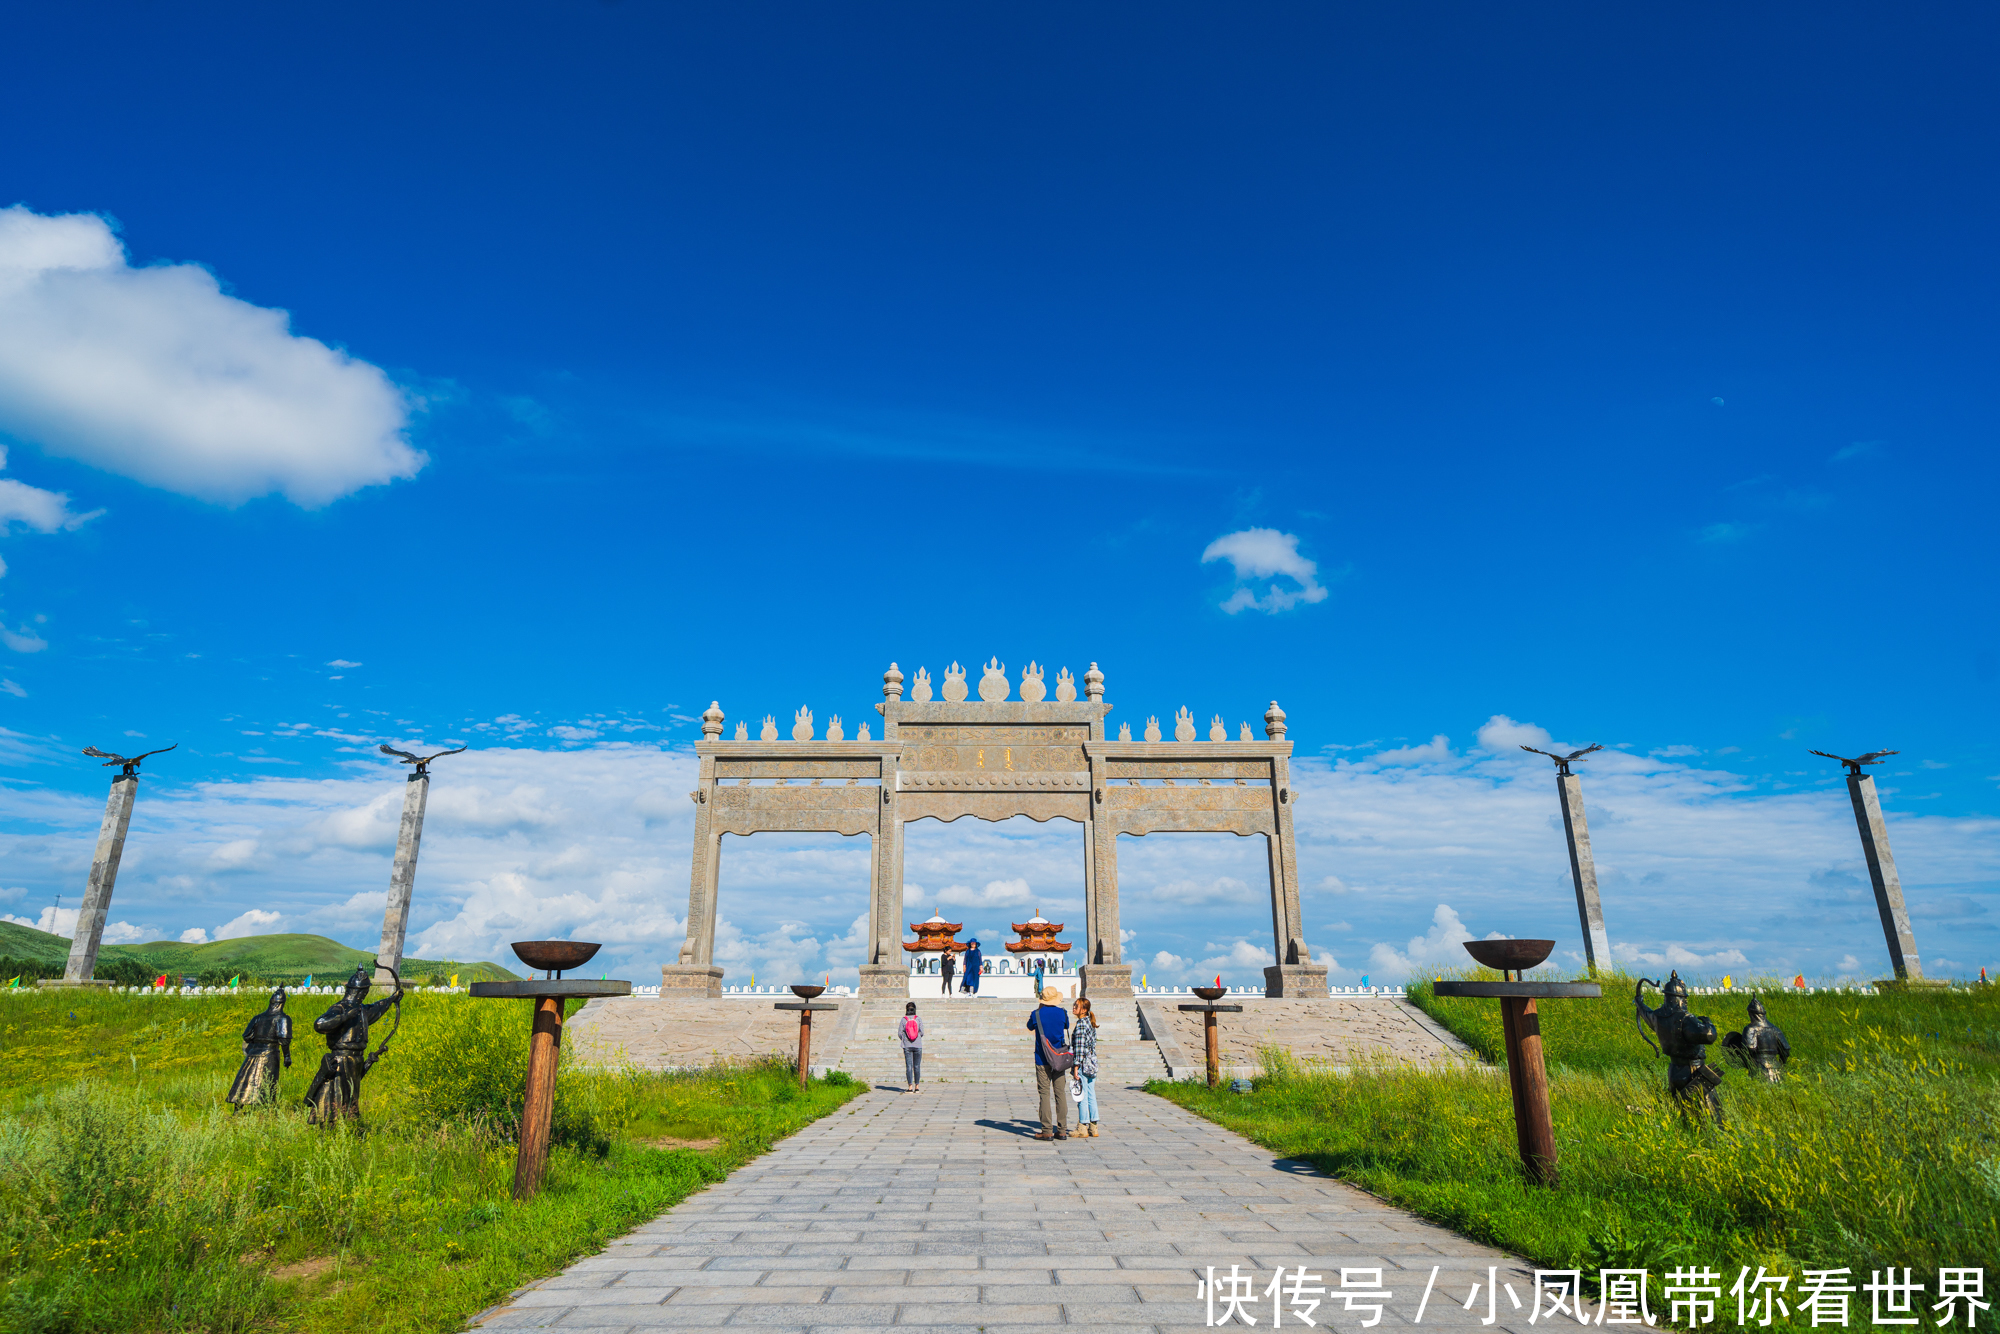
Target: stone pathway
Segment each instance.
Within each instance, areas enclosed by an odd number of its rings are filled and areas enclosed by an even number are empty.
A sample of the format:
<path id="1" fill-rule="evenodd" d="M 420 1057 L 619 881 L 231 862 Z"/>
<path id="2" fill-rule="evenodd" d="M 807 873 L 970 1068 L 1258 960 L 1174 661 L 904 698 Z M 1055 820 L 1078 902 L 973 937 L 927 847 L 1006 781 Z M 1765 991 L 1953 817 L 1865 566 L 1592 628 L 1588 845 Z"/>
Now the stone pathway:
<path id="1" fill-rule="evenodd" d="M 1512 1257 L 1463 1239 L 1135 1089 L 1101 1091 L 1104 1138 L 1036 1142 L 1034 1090 L 1015 1085 L 944 1085 L 917 1095 L 874 1090 L 566 1272 L 525 1290 L 479 1322 L 487 1330 L 639 1331 L 742 1326 L 823 1334 L 891 1328 L 947 1333 L 1083 1325 L 1103 1334 L 1205 1329 L 1209 1307 L 1196 1288 L 1212 1266 L 1226 1279 L 1233 1264 L 1252 1280 L 1258 1328 L 1269 1328 L 1273 1301 L 1261 1295 L 1277 1266 L 1300 1267 L 1337 1290 L 1342 1267 L 1379 1267 L 1388 1292 L 1378 1329 L 1410 1325 L 1424 1301 L 1423 1326 L 1481 1328 L 1489 1289 L 1465 1310 L 1468 1291 L 1498 1269 L 1497 1330 L 1532 1334 L 1527 1311 L 1510 1305 L 1508 1290 L 1532 1306 L 1533 1270 Z M 1312 1315 L 1321 1328 L 1355 1329 L 1367 1316 L 1325 1300 Z M 1305 1327 L 1286 1301 L 1284 1325 Z"/>

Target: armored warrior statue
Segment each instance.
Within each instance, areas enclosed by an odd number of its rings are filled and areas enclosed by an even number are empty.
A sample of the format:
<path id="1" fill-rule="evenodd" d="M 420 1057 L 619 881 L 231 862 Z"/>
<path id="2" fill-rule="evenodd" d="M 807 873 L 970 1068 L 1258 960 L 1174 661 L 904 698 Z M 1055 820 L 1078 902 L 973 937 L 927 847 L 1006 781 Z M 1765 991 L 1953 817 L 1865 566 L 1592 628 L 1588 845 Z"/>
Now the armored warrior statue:
<path id="1" fill-rule="evenodd" d="M 399 976 L 393 996 L 371 1004 L 365 1000 L 371 984 L 371 969 L 358 966 L 344 988 L 343 997 L 314 1022 L 315 1031 L 326 1036 L 329 1048 L 304 1098 L 309 1109 L 309 1122 L 328 1125 L 342 1118 L 360 1119 L 359 1096 L 361 1080 L 381 1056 L 395 1032 L 394 1026 L 372 1054 L 366 1052 L 370 1026 L 395 1005 L 399 1027 L 402 992 Z"/>
<path id="2" fill-rule="evenodd" d="M 275 1103 L 282 1059 L 283 1068 L 291 1068 L 291 1022 L 285 1011 L 286 993 L 282 986 L 272 991 L 267 1008 L 254 1016 L 244 1031 L 244 1059 L 225 1099 L 240 1109 L 246 1105 Z"/>
<path id="3" fill-rule="evenodd" d="M 1723 1038 L 1722 1045 L 1742 1061 L 1746 1070 L 1773 1083 L 1781 1083 L 1786 1062 L 1790 1060 L 1791 1050 L 1782 1030 L 1768 1022 L 1766 1010 L 1761 998 L 1753 996 L 1748 1005 L 1749 1024 L 1743 1030 L 1730 1032 Z"/>
<path id="4" fill-rule="evenodd" d="M 1690 1111 L 1698 1111 L 1704 1103 L 1721 1125 L 1724 1113 L 1715 1090 L 1722 1081 L 1723 1071 L 1707 1061 L 1705 1047 L 1717 1041 L 1717 1029 L 1708 1017 L 1691 1015 L 1687 1007 L 1688 990 L 1675 970 L 1664 985 L 1643 977 L 1635 985 L 1636 1020 L 1647 1043 L 1670 1060 L 1669 1091 Z M 1656 1009 L 1645 1005 L 1642 989 L 1649 985 L 1663 991 L 1663 1004 Z"/>

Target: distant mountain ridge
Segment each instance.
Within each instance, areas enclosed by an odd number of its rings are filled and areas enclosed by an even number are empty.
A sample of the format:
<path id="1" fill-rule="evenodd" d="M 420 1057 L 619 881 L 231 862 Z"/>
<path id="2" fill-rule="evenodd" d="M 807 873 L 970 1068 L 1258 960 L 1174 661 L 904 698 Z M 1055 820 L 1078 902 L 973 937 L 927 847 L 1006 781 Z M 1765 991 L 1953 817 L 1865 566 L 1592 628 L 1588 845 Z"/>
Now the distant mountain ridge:
<path id="1" fill-rule="evenodd" d="M 166 941 L 102 946 L 99 960 L 130 959 L 150 969 L 176 976 L 220 970 L 275 981 L 298 981 L 311 974 L 318 981 L 341 981 L 358 966 L 368 966 L 373 956 L 317 934 L 278 934 L 235 938 L 203 944 Z M 66 963 L 72 944 L 68 938 L 0 920 L 0 956 L 59 967 Z M 437 974 L 458 974 L 461 982 L 519 980 L 519 975 L 492 962 L 434 961 L 406 957 L 400 970 L 407 980 Z"/>

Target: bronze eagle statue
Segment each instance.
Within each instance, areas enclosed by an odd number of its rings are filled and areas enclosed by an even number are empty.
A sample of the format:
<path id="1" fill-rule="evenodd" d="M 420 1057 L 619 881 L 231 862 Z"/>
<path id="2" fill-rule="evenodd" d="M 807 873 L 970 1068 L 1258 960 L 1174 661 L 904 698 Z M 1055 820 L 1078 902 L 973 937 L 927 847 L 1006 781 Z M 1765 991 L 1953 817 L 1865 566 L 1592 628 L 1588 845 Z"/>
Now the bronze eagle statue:
<path id="1" fill-rule="evenodd" d="M 411 753 L 393 748 L 386 744 L 381 744 L 378 748 L 381 753 L 399 757 L 403 763 L 414 765 L 416 774 L 427 774 L 427 767 L 430 762 L 441 757 L 465 751 L 468 747 L 464 746 L 422 757 Z"/>
<path id="2" fill-rule="evenodd" d="M 127 757 L 103 751 L 93 746 L 84 748 L 81 753 L 87 756 L 104 760 L 104 767 L 115 765 L 123 765 L 120 777 L 137 774 L 138 766 L 147 758 L 153 755 L 167 752 L 177 748 L 178 742 L 168 747 L 145 753 L 135 757 Z"/>
<path id="3" fill-rule="evenodd" d="M 1811 754 L 1822 757 L 1835 759 L 1844 764 L 1849 774 L 1859 776 L 1862 772 L 1862 766 L 1881 763 L 1885 757 L 1901 753 L 1897 750 L 1881 750 L 1870 752 L 1855 758 L 1849 758 L 1817 750 L 1809 750 Z"/>
<path id="4" fill-rule="evenodd" d="M 1562 755 L 1523 745 L 1520 748 L 1531 753 L 1542 754 L 1555 762 L 1559 776 L 1570 776 L 1569 764 L 1582 760 L 1591 753 L 1603 749 L 1602 744 L 1594 744 L 1587 747 Z"/>

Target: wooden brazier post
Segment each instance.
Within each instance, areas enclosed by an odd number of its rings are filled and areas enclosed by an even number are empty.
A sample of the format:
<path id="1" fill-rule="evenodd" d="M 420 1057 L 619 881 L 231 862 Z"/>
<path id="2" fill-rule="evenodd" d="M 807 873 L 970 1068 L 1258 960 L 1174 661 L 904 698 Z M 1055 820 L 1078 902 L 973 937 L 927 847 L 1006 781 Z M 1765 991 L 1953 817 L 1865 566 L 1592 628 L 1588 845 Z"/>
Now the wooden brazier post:
<path id="1" fill-rule="evenodd" d="M 550 996 L 535 998 L 523 1114 L 520 1129 L 514 1189 L 515 1199 L 529 1199 L 538 1191 L 547 1156 L 563 1017 L 564 999 Z"/>
<path id="2" fill-rule="evenodd" d="M 1221 987 L 1198 987 L 1190 989 L 1203 1003 L 1179 1005 L 1178 1009 L 1183 1012 L 1201 1012 L 1204 1016 L 1204 1029 L 1207 1084 L 1212 1090 L 1219 1082 L 1219 1035 L 1216 1015 L 1223 1012 L 1240 1013 L 1243 1007 L 1239 1005 L 1220 1005 L 1215 1002 L 1225 993 Z"/>
<path id="3" fill-rule="evenodd" d="M 516 942 L 511 948 L 530 967 L 548 970 L 544 978 L 515 982 L 473 983 L 469 990 L 474 997 L 531 1000 L 533 1016 L 522 1120 L 519 1133 L 513 1197 L 518 1201 L 530 1200 L 538 1191 L 546 1164 L 565 1001 L 569 999 L 631 995 L 629 980 L 565 981 L 559 977 L 562 970 L 582 965 L 602 947 L 598 943 L 565 941 Z"/>
<path id="4" fill-rule="evenodd" d="M 813 1011 L 837 1010 L 838 1006 L 832 1003 L 815 1003 L 815 999 L 825 991 L 825 986 L 792 985 L 789 989 L 801 999 L 796 1002 L 778 1002 L 773 1007 L 779 1010 L 797 1010 L 800 1015 L 798 1070 L 801 1090 L 805 1089 L 810 1079 L 811 1020 Z"/>
<path id="5" fill-rule="evenodd" d="M 1601 997 L 1601 987 L 1594 983 L 1529 983 L 1518 980 L 1520 972 L 1540 964 L 1554 948 L 1553 940 L 1505 940 L 1467 941 L 1464 946 L 1478 962 L 1502 972 L 1502 982 L 1437 981 L 1435 995 L 1500 999 L 1505 1049 L 1520 1158 L 1530 1179 L 1545 1185 L 1557 1184 L 1559 1166 L 1551 1115 L 1547 1077 L 1536 1005 L 1539 999 Z"/>

